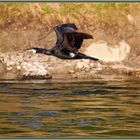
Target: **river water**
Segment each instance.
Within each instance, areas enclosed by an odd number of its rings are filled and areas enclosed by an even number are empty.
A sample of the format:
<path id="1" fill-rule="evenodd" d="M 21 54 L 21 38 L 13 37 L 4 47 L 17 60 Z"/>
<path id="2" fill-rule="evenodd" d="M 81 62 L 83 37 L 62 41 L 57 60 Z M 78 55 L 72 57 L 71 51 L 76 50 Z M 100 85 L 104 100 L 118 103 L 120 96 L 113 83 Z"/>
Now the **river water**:
<path id="1" fill-rule="evenodd" d="M 0 81 L 0 138 L 19 137 L 25 137 L 44 138 L 48 137 L 52 138 L 57 137 L 78 137 L 82 138 L 84 137 L 88 138 L 103 137 L 111 138 L 126 137 L 140 137 L 140 79 L 131 78 L 127 77 L 118 77 L 112 78 L 107 77 L 103 78 L 98 78 L 91 80 L 69 80 L 61 78 L 57 79 L 45 80 L 35 80 L 13 81 Z"/>

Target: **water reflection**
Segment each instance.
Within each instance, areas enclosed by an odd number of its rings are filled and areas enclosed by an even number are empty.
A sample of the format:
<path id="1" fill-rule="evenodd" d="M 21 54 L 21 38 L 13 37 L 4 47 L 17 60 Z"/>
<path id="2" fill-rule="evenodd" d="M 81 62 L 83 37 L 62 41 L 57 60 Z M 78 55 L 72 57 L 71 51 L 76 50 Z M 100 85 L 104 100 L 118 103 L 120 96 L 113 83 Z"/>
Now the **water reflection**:
<path id="1" fill-rule="evenodd" d="M 79 81 L 59 79 L 44 81 L 46 80 L 32 81 L 1 81 L 0 84 L 0 137 L 123 137 L 140 136 L 140 112 L 139 108 L 140 102 L 140 80 L 131 78 L 127 78 L 123 79 L 97 79 L 86 81 Z"/>

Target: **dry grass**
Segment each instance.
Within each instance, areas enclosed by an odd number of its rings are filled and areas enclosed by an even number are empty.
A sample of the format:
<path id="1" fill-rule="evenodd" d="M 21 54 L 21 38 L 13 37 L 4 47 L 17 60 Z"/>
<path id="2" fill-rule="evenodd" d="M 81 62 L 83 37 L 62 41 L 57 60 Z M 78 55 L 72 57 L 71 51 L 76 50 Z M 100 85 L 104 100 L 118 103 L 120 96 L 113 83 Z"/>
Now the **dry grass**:
<path id="1" fill-rule="evenodd" d="M 125 3 L 1 3 L 0 6 L 0 25 L 10 25 L 10 23 L 21 21 L 28 21 L 33 22 L 31 21 L 37 20 L 43 23 L 43 22 L 47 24 L 48 26 L 52 26 L 55 24 L 70 22 L 73 22 L 77 24 L 83 28 L 83 26 L 88 24 L 89 26 L 92 25 L 97 22 L 101 24 L 110 21 L 110 22 L 114 22 L 117 16 L 129 13 L 131 13 L 131 11 L 135 9 L 135 7 L 139 4 Z"/>

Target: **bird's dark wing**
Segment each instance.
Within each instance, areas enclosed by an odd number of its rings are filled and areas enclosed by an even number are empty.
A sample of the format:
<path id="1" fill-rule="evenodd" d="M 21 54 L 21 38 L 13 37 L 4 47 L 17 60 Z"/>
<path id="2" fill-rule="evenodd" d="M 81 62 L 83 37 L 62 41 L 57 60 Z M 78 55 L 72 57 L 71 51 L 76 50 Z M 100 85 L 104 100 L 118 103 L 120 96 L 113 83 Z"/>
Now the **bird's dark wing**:
<path id="1" fill-rule="evenodd" d="M 69 33 L 74 32 L 78 29 L 75 24 L 63 24 L 61 25 L 56 26 L 53 28 L 56 32 L 56 30 L 61 32 L 62 33 Z"/>
<path id="2" fill-rule="evenodd" d="M 79 37 L 83 39 L 93 39 L 93 36 L 89 34 L 80 32 L 76 32 L 74 33 L 76 37 Z"/>
<path id="3" fill-rule="evenodd" d="M 57 38 L 57 40 L 56 44 L 61 44 L 63 41 L 65 32 L 66 33 L 72 33 L 76 31 L 77 29 L 76 25 L 74 24 L 61 24 L 63 25 L 59 25 L 52 28 L 55 30 Z"/>
<path id="4" fill-rule="evenodd" d="M 92 36 L 88 34 L 79 32 L 75 32 L 74 34 L 75 42 L 72 46 L 75 48 L 80 49 L 80 48 L 82 45 L 84 39 L 88 39 L 92 38 Z"/>
<path id="5" fill-rule="evenodd" d="M 77 52 L 79 48 L 80 48 L 82 44 L 84 39 L 88 39 L 93 38 L 91 35 L 84 33 L 80 32 L 76 32 L 77 28 L 75 24 L 64 24 L 56 26 L 53 29 L 55 30 L 57 38 L 57 40 L 56 44 L 55 49 L 65 49 L 69 51 L 76 52 Z"/>
<path id="6" fill-rule="evenodd" d="M 92 35 L 84 33 L 79 32 L 76 32 L 72 33 L 67 33 L 66 35 L 68 42 L 67 40 L 68 43 L 64 45 L 64 46 L 68 45 L 66 46 L 71 46 L 72 49 L 78 50 L 81 46 L 83 42 L 84 39 L 93 39 Z M 64 41 L 65 43 L 65 40 Z"/>

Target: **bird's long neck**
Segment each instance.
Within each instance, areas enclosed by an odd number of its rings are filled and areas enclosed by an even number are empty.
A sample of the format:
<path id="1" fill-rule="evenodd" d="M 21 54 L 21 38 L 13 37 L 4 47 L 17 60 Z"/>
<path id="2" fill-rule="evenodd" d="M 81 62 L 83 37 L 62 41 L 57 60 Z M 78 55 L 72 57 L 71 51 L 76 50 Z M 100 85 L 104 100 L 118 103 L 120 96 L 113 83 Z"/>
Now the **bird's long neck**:
<path id="1" fill-rule="evenodd" d="M 48 55 L 52 55 L 52 52 L 49 50 L 45 50 L 45 52 L 43 52 L 43 54 Z"/>

